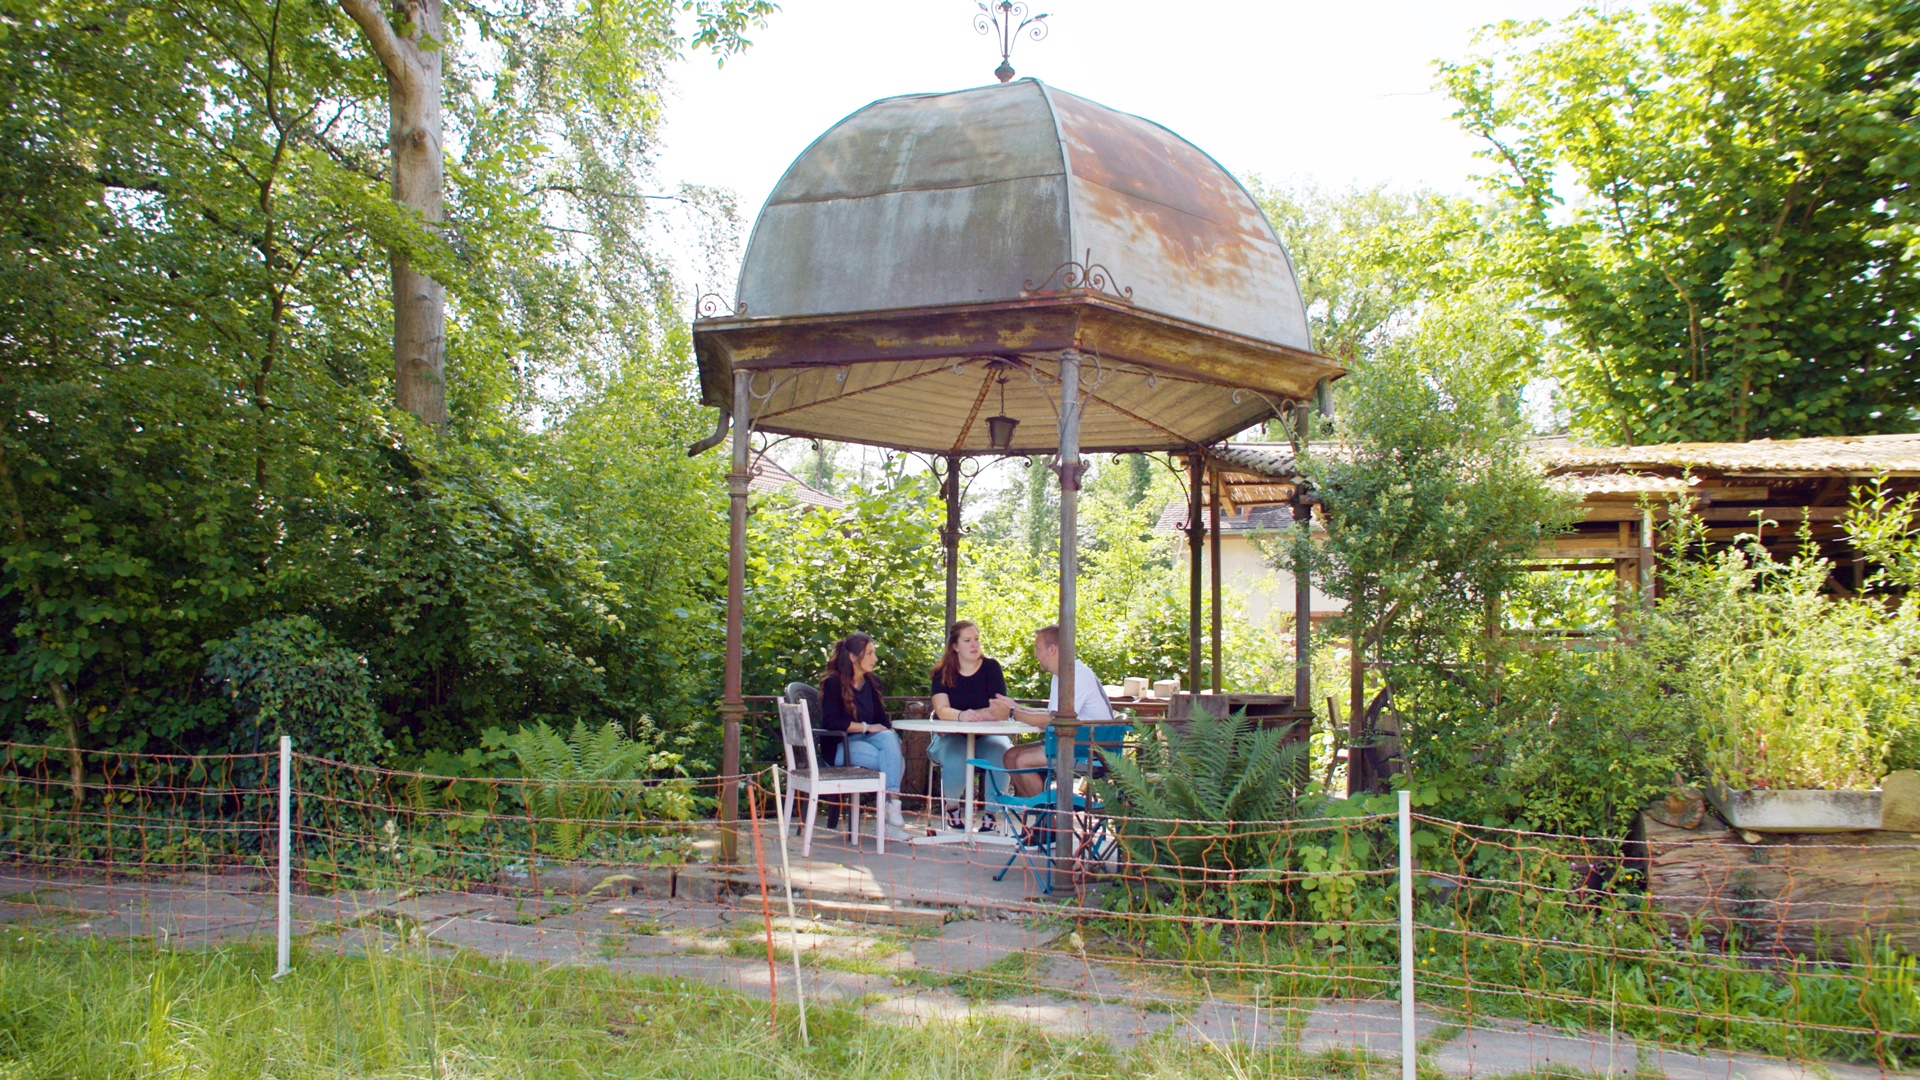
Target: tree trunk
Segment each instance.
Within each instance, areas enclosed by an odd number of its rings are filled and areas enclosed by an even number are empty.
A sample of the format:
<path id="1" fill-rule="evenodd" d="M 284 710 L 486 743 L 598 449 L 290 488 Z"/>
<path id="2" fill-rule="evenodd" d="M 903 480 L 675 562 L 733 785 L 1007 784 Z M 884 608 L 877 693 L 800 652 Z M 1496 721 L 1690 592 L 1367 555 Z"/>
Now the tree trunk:
<path id="1" fill-rule="evenodd" d="M 443 73 L 442 56 L 443 26 L 441 0 L 418 0 L 396 6 L 391 18 L 371 0 L 341 0 L 342 6 L 360 28 L 386 70 L 389 88 L 391 193 L 397 203 L 415 212 L 432 230 L 444 221 Z M 396 404 L 429 425 L 441 429 L 447 422 L 444 370 L 445 352 L 445 287 L 415 268 L 410 253 L 397 247 L 391 254 L 393 341 Z M 404 34 L 395 31 L 394 21 L 406 28 Z"/>

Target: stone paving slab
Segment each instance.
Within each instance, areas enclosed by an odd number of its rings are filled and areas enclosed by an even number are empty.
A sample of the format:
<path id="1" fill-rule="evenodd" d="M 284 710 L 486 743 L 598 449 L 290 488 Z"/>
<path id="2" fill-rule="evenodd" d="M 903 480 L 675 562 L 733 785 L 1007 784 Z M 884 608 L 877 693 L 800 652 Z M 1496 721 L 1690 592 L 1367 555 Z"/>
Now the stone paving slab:
<path id="1" fill-rule="evenodd" d="M 1208 1000 L 1190 1013 L 1174 1020 L 1169 1028 L 1177 1037 L 1218 1046 L 1233 1044 L 1266 1049 L 1290 1045 L 1290 1013 L 1286 1010 Z"/>
<path id="2" fill-rule="evenodd" d="M 0 898 L 9 897 L 53 887 L 70 887 L 85 883 L 81 877 L 43 868 L 0 865 Z"/>
<path id="3" fill-rule="evenodd" d="M 1058 934 L 1058 930 L 1032 930 L 1016 922 L 992 920 L 963 920 L 946 923 L 938 937 L 913 941 L 910 952 L 920 966 L 942 972 L 954 973 L 978 970 L 1009 955 L 1045 946 Z"/>
<path id="4" fill-rule="evenodd" d="M 0 926 L 27 927 L 50 927 L 78 920 L 82 917 L 51 911 L 40 905 L 15 903 L 10 901 L 0 900 Z"/>
<path id="5" fill-rule="evenodd" d="M 41 907 L 50 915 L 69 913 L 79 917 L 65 924 L 71 931 L 100 936 L 229 939 L 274 931 L 275 912 L 272 902 L 217 892 L 207 892 L 168 887 L 128 892 L 109 886 L 91 885 L 44 895 Z"/>
<path id="6" fill-rule="evenodd" d="M 1559 1030 L 1538 1025 L 1518 1025 L 1512 1028 L 1468 1027 L 1430 1054 L 1431 1065 L 1446 1076 L 1481 1077 L 1518 1073 L 1575 1071 L 1595 1075 L 1631 1075 L 1639 1069 L 1636 1045 L 1624 1038 L 1611 1039 L 1599 1033 L 1587 1038 L 1569 1036 Z"/>
<path id="7" fill-rule="evenodd" d="M 577 935 L 561 932 L 542 931 L 539 927 L 455 917 L 422 929 L 426 939 L 434 943 L 461 947 L 494 958 L 571 963 L 581 959 L 583 952 L 590 952 Z"/>
<path id="8" fill-rule="evenodd" d="M 780 962 L 775 967 L 776 976 L 770 981 L 767 961 L 708 955 L 664 955 L 617 959 L 604 963 L 609 970 L 666 978 L 677 978 L 719 987 L 762 999 L 768 997 L 770 985 L 777 986 L 781 1000 L 793 1001 L 793 969 L 790 962 Z M 803 974 L 808 1000 L 846 1000 L 897 989 L 889 978 L 807 968 Z"/>
<path id="9" fill-rule="evenodd" d="M 1074 956 L 1046 955 L 1033 979 L 1034 985 L 1061 993 L 1110 1001 L 1131 1001 L 1159 1000 L 1164 996 L 1150 987 L 1140 973 L 1131 973 L 1110 964 Z"/>
<path id="10" fill-rule="evenodd" d="M 1879 1080 L 1883 1077 L 1912 1074 L 1890 1074 L 1869 1066 L 1834 1064 L 1814 1066 L 1758 1056 L 1720 1052 L 1692 1053 L 1644 1045 L 1640 1051 L 1643 1064 L 1651 1071 L 1662 1073 L 1670 1080 L 1824 1080 Z"/>
<path id="11" fill-rule="evenodd" d="M 1298 1046 L 1304 1053 L 1317 1054 L 1332 1050 L 1398 1056 L 1401 1052 L 1401 1018 L 1399 1002 L 1341 1000 L 1318 1003 L 1302 1023 Z M 1439 1030 L 1441 1022 L 1424 1010 L 1416 1008 L 1415 1031 L 1417 1041 L 1429 1038 Z"/>
<path id="12" fill-rule="evenodd" d="M 977 1005 L 974 1011 L 978 1014 L 1030 1025 L 1056 1036 L 1103 1038 L 1116 1048 L 1126 1048 L 1169 1027 L 1176 1020 L 1171 1013 L 1149 1011 L 1124 1005 L 1060 998 L 1048 995 L 1028 995 Z"/>

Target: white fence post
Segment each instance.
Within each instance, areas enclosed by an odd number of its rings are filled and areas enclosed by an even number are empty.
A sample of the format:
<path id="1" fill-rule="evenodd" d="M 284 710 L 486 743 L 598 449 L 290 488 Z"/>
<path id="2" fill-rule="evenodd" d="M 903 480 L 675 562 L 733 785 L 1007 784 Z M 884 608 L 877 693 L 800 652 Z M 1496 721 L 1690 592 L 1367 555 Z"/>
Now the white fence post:
<path id="1" fill-rule="evenodd" d="M 801 980 L 801 965 L 800 932 L 794 898 L 788 849 L 789 828 L 782 788 L 780 766 L 774 765 L 771 770 L 775 811 L 779 826 L 781 865 L 788 918 L 794 937 L 791 951 L 795 977 L 795 994 L 799 1009 L 799 1028 L 803 1046 L 810 1049 L 804 989 Z"/>
<path id="2" fill-rule="evenodd" d="M 1416 1080 L 1416 1041 L 1414 982 L 1415 948 L 1413 922 L 1413 853 L 1412 849 L 1410 791 L 1403 789 L 1398 792 L 1400 955 L 1401 997 L 1401 1031 L 1402 1071 L 1404 1080 Z"/>
<path id="3" fill-rule="evenodd" d="M 279 844 L 276 979 L 291 973 L 290 952 L 291 914 L 290 909 L 291 847 L 290 824 L 292 744 L 291 737 L 283 734 L 280 739 L 279 784 Z"/>

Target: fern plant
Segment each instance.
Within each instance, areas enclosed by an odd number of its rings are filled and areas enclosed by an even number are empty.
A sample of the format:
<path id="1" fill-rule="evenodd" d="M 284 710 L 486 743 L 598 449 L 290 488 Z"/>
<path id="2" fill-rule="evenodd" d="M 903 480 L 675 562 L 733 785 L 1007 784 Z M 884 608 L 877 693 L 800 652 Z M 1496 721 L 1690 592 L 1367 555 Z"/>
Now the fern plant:
<path id="1" fill-rule="evenodd" d="M 647 818 L 685 821 L 697 809 L 690 782 L 679 767 L 680 756 L 631 739 L 612 721 L 593 729 L 578 720 L 565 738 L 543 721 L 505 737 L 504 744 L 518 762 L 525 778 L 524 797 L 539 825 L 541 851 L 565 859 L 579 858 L 607 826 Z M 643 782 L 659 773 L 678 774 L 676 779 L 664 784 Z"/>
<path id="2" fill-rule="evenodd" d="M 1197 716 L 1176 733 L 1161 727 L 1140 741 L 1134 759 L 1107 753 L 1109 772 L 1102 785 L 1118 839 L 1131 862 L 1154 881 L 1185 885 L 1226 884 L 1248 871 L 1281 865 L 1286 859 L 1287 834 L 1272 823 L 1300 816 L 1305 744 L 1285 742 L 1283 729 L 1260 729 L 1240 713 L 1228 718 Z"/>

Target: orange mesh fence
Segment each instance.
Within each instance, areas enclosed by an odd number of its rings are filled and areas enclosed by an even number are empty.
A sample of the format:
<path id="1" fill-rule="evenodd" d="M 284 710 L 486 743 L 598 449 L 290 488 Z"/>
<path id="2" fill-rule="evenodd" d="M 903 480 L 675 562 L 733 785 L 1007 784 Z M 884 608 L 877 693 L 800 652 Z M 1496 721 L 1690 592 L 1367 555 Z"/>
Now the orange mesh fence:
<path id="1" fill-rule="evenodd" d="M 684 980 L 766 997 L 786 1024 L 803 1004 L 843 1003 L 888 1020 L 1000 1019 L 1124 1046 L 1148 1037 L 1243 1045 L 1290 1055 L 1295 1075 L 1340 1072 L 1323 1055 L 1397 1055 L 1401 1050 L 1398 814 L 1369 812 L 1274 822 L 1184 821 L 1117 816 L 1092 803 L 1062 822 L 1043 815 L 967 835 L 913 804 L 880 853 L 868 796 L 857 837 L 823 807 L 803 855 L 805 797 L 770 770 L 742 777 L 728 865 L 719 779 L 441 777 L 292 756 L 290 928 L 299 950 L 411 952 L 428 960 L 458 953 Z M 1790 855 L 1720 839 L 1624 841 L 1496 829 L 1418 815 L 1412 817 L 1417 1054 L 1447 1072 L 1500 1072 L 1508 1066 L 1728 1076 L 1777 1059 L 1898 1070 L 1920 1060 L 1920 987 L 1909 941 L 1913 895 L 1885 865 L 1915 856 L 1912 845 L 1797 844 Z M 18 929 L 194 943 L 274 936 L 279 812 L 277 755 L 204 758 L 84 753 L 77 773 L 64 749 L 0 746 L 0 921 Z"/>

